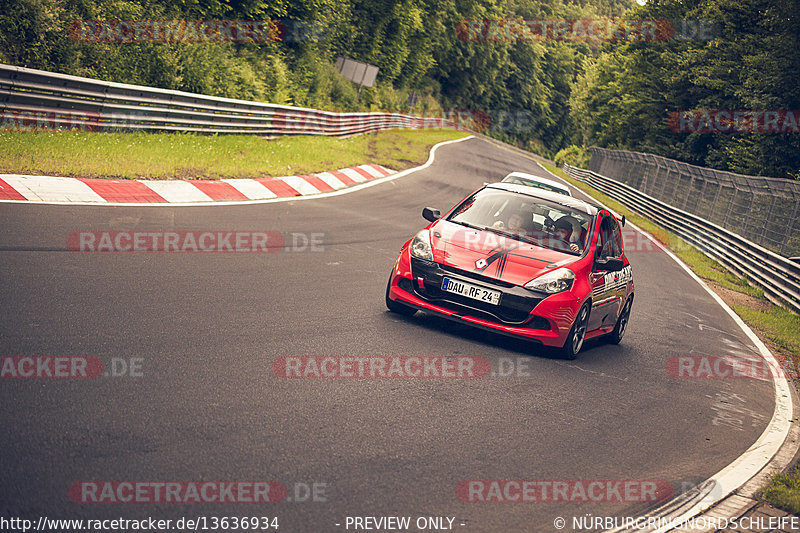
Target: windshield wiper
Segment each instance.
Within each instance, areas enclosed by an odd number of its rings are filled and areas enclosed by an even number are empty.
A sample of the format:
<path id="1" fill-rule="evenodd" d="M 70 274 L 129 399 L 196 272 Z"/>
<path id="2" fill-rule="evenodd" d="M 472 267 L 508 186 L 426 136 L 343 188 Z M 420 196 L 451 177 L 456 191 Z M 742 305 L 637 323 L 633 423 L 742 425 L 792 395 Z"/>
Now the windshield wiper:
<path id="1" fill-rule="evenodd" d="M 481 231 L 487 229 L 489 228 L 477 226 L 466 222 L 454 220 L 449 221 L 469 228 Z"/>
<path id="2" fill-rule="evenodd" d="M 461 221 L 453 220 L 449 221 L 479 231 L 489 231 L 501 235 L 509 237 L 513 239 L 540 247 L 545 248 L 536 240 L 524 235 L 512 232 L 505 231 L 500 229 L 487 226 L 483 226 L 483 227 Z"/>
<path id="3" fill-rule="evenodd" d="M 525 235 L 517 233 L 505 231 L 497 228 L 486 227 L 485 229 L 492 232 L 505 236 L 512 238 L 519 241 L 531 244 L 541 247 L 539 242 Z"/>

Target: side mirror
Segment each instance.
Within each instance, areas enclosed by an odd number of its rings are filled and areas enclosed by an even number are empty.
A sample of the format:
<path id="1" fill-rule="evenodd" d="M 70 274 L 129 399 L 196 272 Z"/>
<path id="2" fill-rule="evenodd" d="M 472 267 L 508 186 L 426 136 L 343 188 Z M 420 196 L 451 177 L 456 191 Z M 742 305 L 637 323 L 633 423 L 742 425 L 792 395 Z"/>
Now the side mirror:
<path id="1" fill-rule="evenodd" d="M 625 215 L 622 215 L 621 222 L 621 226 L 624 227 L 626 223 L 626 219 Z"/>
<path id="2" fill-rule="evenodd" d="M 428 207 L 425 207 L 422 212 L 422 217 L 431 222 L 438 220 L 441 216 L 441 212 L 437 209 L 432 208 Z"/>
<path id="3" fill-rule="evenodd" d="M 596 265 L 602 269 L 607 271 L 614 272 L 622 271 L 624 267 L 624 262 L 620 259 L 611 258 L 604 260 L 595 260 Z"/>

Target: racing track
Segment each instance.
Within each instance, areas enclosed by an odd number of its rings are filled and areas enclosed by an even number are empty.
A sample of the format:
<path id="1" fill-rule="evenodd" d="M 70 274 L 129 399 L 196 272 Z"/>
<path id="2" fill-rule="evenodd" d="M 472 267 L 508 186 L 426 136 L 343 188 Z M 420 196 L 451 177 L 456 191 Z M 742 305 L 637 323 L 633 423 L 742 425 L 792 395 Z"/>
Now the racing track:
<path id="1" fill-rule="evenodd" d="M 731 319 L 675 262 L 653 247 L 627 245 L 637 290 L 630 327 L 620 347 L 589 342 L 576 362 L 568 362 L 526 344 L 419 313 L 408 320 L 386 312 L 383 301 L 386 280 L 400 245 L 426 223 L 419 214 L 424 205 L 447 209 L 478 186 L 515 170 L 543 174 L 535 162 L 475 138 L 438 149 L 433 166 L 396 180 L 336 197 L 260 205 L 199 207 L 135 207 L 0 205 L 0 271 L 0 355 L 83 355 L 143 358 L 142 377 L 86 380 L 3 380 L 0 384 L 3 468 L 0 472 L 0 512 L 4 516 L 81 518 L 278 515 L 282 531 L 342 531 L 346 515 L 455 516 L 457 531 L 552 531 L 555 516 L 634 515 L 648 506 L 636 503 L 466 503 L 456 499 L 455 485 L 467 479 L 624 479 L 667 480 L 676 485 L 702 481 L 726 466 L 758 438 L 772 415 L 774 391 L 770 381 L 674 379 L 665 372 L 668 358 L 681 355 L 756 354 L 756 350 Z M 67 488 L 77 480 L 278 480 L 291 488 L 294 482 L 327 483 L 327 502 L 266 505 L 81 505 L 70 502 Z M 193 230 L 220 229 L 325 232 L 325 251 L 315 253 L 223 254 L 92 254 L 67 251 L 67 235 L 76 230 Z M 276 357 L 296 355 L 469 355 L 486 357 L 496 369 L 501 359 L 525 358 L 529 376 L 466 380 L 289 380 L 276 378 L 271 369 Z"/>

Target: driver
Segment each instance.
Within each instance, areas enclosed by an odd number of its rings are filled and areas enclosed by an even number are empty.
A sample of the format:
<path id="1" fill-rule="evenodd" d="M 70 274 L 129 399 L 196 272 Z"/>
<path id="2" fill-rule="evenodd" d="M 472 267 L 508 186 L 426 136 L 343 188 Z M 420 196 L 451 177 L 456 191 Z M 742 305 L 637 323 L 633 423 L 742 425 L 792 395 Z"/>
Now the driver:
<path id="1" fill-rule="evenodd" d="M 522 230 L 523 218 L 521 214 L 517 212 L 511 214 L 508 220 L 507 229 L 514 231 L 518 231 Z"/>
<path id="2" fill-rule="evenodd" d="M 568 249 L 573 252 L 579 252 L 580 248 L 576 242 L 579 230 L 575 230 L 581 226 L 574 217 L 567 215 L 560 218 L 555 222 L 554 235 L 555 236 L 554 247 L 565 250 Z"/>
<path id="3" fill-rule="evenodd" d="M 505 223 L 501 220 L 496 221 L 493 225 L 493 228 L 497 229 L 513 231 L 518 232 L 523 230 L 522 226 L 523 226 L 524 219 L 522 215 L 518 212 L 513 212 L 509 217 L 507 223 Z"/>

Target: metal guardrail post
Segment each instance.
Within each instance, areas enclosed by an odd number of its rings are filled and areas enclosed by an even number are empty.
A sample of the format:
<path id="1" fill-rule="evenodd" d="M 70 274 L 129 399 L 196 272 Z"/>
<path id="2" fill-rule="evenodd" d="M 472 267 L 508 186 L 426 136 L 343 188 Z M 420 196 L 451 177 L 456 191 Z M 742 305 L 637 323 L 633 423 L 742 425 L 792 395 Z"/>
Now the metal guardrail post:
<path id="1" fill-rule="evenodd" d="M 759 244 L 763 245 L 766 239 L 766 235 L 769 222 L 773 220 L 773 213 L 775 205 L 777 201 L 777 196 L 772 196 L 771 198 L 770 205 L 767 217 L 767 223 L 763 224 L 763 227 L 760 236 Z"/>
<path id="2" fill-rule="evenodd" d="M 790 228 L 794 230 L 790 235 L 798 235 L 800 232 L 800 228 L 795 229 L 794 226 L 797 226 L 798 206 L 800 202 L 796 202 L 792 213 L 791 220 L 792 224 L 791 224 Z M 781 244 L 780 251 L 783 255 L 787 242 L 785 239 L 785 241 Z"/>
<path id="3" fill-rule="evenodd" d="M 693 210 L 694 212 L 698 212 L 698 206 L 704 212 L 708 203 L 708 198 L 706 193 L 708 184 L 710 180 L 707 178 L 702 180 L 702 189 L 700 192 L 698 201 Z M 701 212 L 699 213 L 702 217 L 705 213 Z"/>

